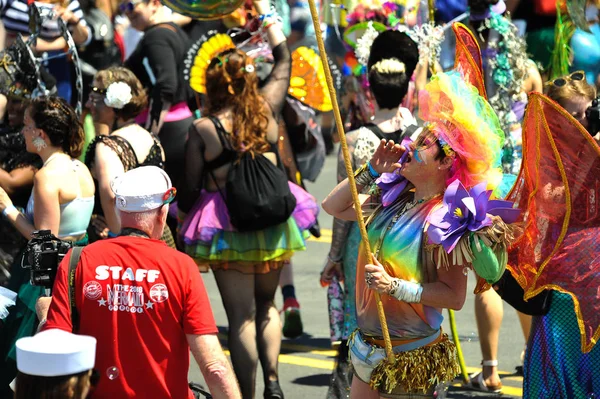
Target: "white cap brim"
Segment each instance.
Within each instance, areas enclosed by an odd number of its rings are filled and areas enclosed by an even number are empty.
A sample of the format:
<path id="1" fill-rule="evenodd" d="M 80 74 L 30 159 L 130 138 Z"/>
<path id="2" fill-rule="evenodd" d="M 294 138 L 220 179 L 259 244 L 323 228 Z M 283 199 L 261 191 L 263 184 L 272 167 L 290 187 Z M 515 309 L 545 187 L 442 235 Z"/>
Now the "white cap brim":
<path id="1" fill-rule="evenodd" d="M 96 339 L 90 336 L 77 335 L 56 329 L 51 329 L 40 333 L 32 337 L 21 338 L 16 343 L 17 369 L 21 372 L 29 375 L 47 377 L 73 375 L 84 371 L 93 369 L 95 364 Z"/>

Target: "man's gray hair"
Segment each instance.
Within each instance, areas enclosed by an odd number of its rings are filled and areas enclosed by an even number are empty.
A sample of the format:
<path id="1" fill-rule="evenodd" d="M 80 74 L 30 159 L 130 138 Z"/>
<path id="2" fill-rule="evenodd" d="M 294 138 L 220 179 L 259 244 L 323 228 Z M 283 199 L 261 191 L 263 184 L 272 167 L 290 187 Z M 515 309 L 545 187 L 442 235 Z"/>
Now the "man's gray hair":
<path id="1" fill-rule="evenodd" d="M 149 231 L 153 230 L 155 224 L 158 216 L 162 208 L 157 208 L 152 210 L 141 212 L 130 212 L 118 211 L 121 222 L 121 226 L 124 227 L 136 228 L 143 231 Z"/>

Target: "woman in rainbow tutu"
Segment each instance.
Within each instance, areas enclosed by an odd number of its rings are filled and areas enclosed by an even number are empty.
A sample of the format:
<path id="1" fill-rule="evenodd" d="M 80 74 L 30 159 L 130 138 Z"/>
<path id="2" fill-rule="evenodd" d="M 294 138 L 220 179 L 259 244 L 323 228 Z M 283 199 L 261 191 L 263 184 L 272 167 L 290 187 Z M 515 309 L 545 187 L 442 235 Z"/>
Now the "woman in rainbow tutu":
<path id="1" fill-rule="evenodd" d="M 433 397 L 437 389 L 437 398 L 443 391 L 443 382 L 452 380 L 458 373 L 455 346 L 441 330 L 443 308 L 462 309 L 466 296 L 467 279 L 465 267 L 473 266 L 475 272 L 489 280 L 500 278 L 503 267 L 499 266 L 488 275 L 478 265 L 469 243 L 481 232 L 489 237 L 490 228 L 505 228 L 502 218 L 511 216 L 511 209 L 498 218 L 490 215 L 494 210 L 487 211 L 490 196 L 501 180 L 500 158 L 504 137 L 497 118 L 487 101 L 456 72 L 435 75 L 419 98 L 420 117 L 428 123 L 415 141 L 406 140 L 400 145 L 383 139 L 371 160 L 356 172 L 355 177 L 361 196 L 362 209 L 367 218 L 367 231 L 373 254 L 368 259 L 363 249 L 359 253 L 356 276 L 356 307 L 358 328 L 349 341 L 350 355 L 354 370 L 351 397 L 361 398 L 386 397 Z M 336 217 L 350 220 L 356 218 L 348 183 L 346 179 L 336 187 L 323 203 L 323 209 Z M 396 359 L 395 365 L 385 360 L 382 326 L 379 322 L 375 294 L 376 290 L 380 294 Z M 487 254 L 494 258 L 505 258 L 506 242 L 486 241 Z M 475 213 L 471 207 L 465 208 L 468 196 L 478 205 Z M 502 201 L 494 202 L 507 208 L 508 204 Z"/>
<path id="2" fill-rule="evenodd" d="M 249 153 L 259 165 L 266 157 L 268 165 L 278 164 L 276 145 L 278 134 L 278 124 L 276 119 L 284 105 L 290 78 L 291 56 L 274 12 L 270 11 L 268 2 L 255 2 L 275 60 L 272 72 L 260 90 L 253 60 L 240 50 L 231 48 L 220 53 L 211 60 L 206 71 L 207 117 L 197 120 L 190 131 L 186 149 L 186 176 L 185 187 L 179 198 L 179 209 L 187 213 L 181 231 L 185 252 L 194 258 L 201 269 L 212 268 L 220 291 L 229 323 L 228 345 L 231 351 L 232 363 L 244 397 L 254 397 L 256 367 L 259 359 L 264 373 L 265 398 L 284 398 L 278 382 L 277 362 L 281 343 L 281 328 L 279 314 L 273 303 L 282 265 L 297 251 L 304 250 L 309 228 L 315 223 L 318 209 L 314 198 L 282 175 L 284 187 L 277 186 L 275 192 L 259 193 L 267 197 L 274 196 L 280 191 L 288 191 L 292 204 L 284 221 L 258 229 L 242 228 L 233 216 L 240 213 L 240 200 L 231 195 L 231 173 L 242 166 Z M 265 220 L 257 220 L 257 224 L 264 224 Z"/>

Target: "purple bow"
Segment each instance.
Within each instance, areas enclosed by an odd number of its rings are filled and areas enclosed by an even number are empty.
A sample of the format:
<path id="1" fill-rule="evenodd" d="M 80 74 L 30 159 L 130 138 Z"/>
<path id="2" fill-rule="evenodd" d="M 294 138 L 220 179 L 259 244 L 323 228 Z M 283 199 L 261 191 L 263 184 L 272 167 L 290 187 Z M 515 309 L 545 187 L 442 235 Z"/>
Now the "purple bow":
<path id="1" fill-rule="evenodd" d="M 521 210 L 513 208 L 513 202 L 501 200 L 489 200 L 493 190 L 486 190 L 487 182 L 478 184 L 468 191 L 459 180 L 455 180 L 446 190 L 443 201 L 443 206 L 429 215 L 428 220 L 430 225 L 427 232 L 431 242 L 435 244 L 441 244 L 447 253 L 451 252 L 465 233 L 477 231 L 492 224 L 491 216 L 499 216 L 506 224 L 515 223 Z"/>
<path id="2" fill-rule="evenodd" d="M 407 186 L 409 182 L 405 177 L 400 174 L 400 168 L 391 173 L 383 173 L 376 181 L 377 186 L 382 190 L 382 203 L 384 207 L 386 207 L 395 201 Z M 410 151 L 407 146 L 413 142 L 409 137 L 402 139 L 401 145 L 407 149 L 400 158 L 398 162 L 402 165 L 408 157 Z"/>

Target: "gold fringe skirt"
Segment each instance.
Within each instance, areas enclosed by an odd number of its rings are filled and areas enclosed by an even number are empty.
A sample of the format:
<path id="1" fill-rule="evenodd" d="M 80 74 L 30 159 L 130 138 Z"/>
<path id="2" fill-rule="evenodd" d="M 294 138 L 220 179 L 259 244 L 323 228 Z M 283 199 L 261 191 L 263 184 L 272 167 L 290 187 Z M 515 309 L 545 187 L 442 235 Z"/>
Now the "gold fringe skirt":
<path id="1" fill-rule="evenodd" d="M 371 374 L 370 387 L 381 392 L 394 395 L 399 394 L 413 393 L 430 394 L 436 386 L 444 382 L 453 380 L 460 372 L 455 344 L 449 340 L 447 335 L 443 334 L 442 339 L 436 343 L 409 351 L 395 354 L 395 364 L 390 364 L 387 358 L 378 364 Z"/>

